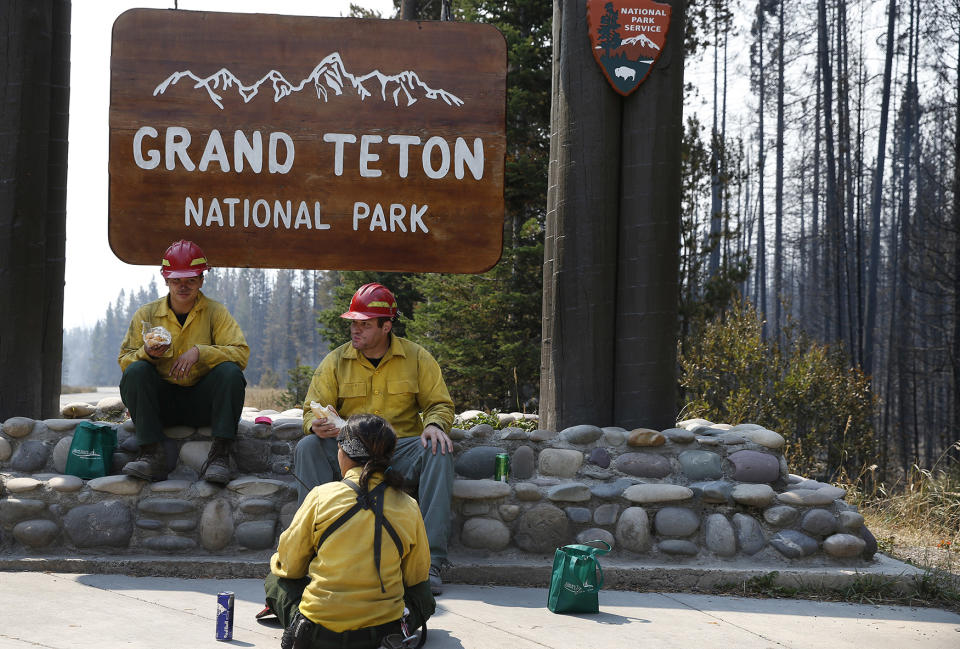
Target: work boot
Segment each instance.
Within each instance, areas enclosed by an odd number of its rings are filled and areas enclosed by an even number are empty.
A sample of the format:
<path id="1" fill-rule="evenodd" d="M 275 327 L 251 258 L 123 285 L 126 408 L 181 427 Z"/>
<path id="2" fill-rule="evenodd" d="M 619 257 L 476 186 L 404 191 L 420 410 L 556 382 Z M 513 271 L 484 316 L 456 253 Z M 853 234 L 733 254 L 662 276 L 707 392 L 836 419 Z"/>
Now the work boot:
<path id="1" fill-rule="evenodd" d="M 429 570 L 429 578 L 432 594 L 436 596 L 442 594 L 443 590 L 443 583 L 437 567 L 431 566 Z"/>
<path id="2" fill-rule="evenodd" d="M 156 481 L 165 480 L 167 475 L 165 451 L 162 443 L 140 445 L 138 458 L 124 465 L 122 469 L 122 474 L 149 481 Z"/>
<path id="3" fill-rule="evenodd" d="M 230 453 L 233 443 L 232 439 L 214 437 L 206 462 L 201 468 L 201 476 L 203 480 L 217 484 L 226 485 L 230 480 Z"/>

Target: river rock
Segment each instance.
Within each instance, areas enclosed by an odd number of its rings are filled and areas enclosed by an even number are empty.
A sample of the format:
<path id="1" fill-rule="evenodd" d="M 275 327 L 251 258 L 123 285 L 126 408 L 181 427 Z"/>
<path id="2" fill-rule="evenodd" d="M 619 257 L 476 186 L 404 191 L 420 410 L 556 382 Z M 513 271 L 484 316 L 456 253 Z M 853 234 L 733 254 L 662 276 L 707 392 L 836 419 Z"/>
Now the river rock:
<path id="1" fill-rule="evenodd" d="M 689 488 L 677 485 L 663 484 L 638 484 L 627 488 L 623 493 L 623 497 L 635 503 L 645 504 L 649 504 L 680 501 L 690 499 L 693 495 L 693 491 Z"/>
<path id="2" fill-rule="evenodd" d="M 530 483 L 519 483 L 514 485 L 514 490 L 516 498 L 521 501 L 528 502 L 539 501 L 542 497 L 540 489 L 535 485 Z"/>
<path id="3" fill-rule="evenodd" d="M 698 514 L 689 509 L 681 507 L 665 507 L 654 515 L 654 528 L 659 535 L 680 537 L 692 535 L 699 528 L 700 518 Z"/>
<path id="4" fill-rule="evenodd" d="M 583 462 L 583 454 L 579 451 L 567 449 L 551 449 L 543 449 L 540 453 L 538 461 L 538 469 L 540 474 L 548 476 L 553 476 L 565 478 L 571 478 L 576 474 Z"/>
<path id="5" fill-rule="evenodd" d="M 59 529 L 56 523 L 43 519 L 37 519 L 19 522 L 13 529 L 13 537 L 22 544 L 29 547 L 36 548 L 42 548 L 48 546 L 55 540 L 59 533 Z"/>
<path id="6" fill-rule="evenodd" d="M 611 502 L 597 506 L 593 512 L 593 520 L 596 525 L 611 525 L 615 523 L 619 514 L 620 506 Z"/>
<path id="7" fill-rule="evenodd" d="M 698 427 L 709 427 L 713 425 L 713 422 L 700 418 L 691 418 L 693 419 L 684 420 L 677 423 L 678 427 L 688 430 L 692 430 Z"/>
<path id="8" fill-rule="evenodd" d="M 866 545 L 865 541 L 861 537 L 850 534 L 840 533 L 827 537 L 823 542 L 823 551 L 830 556 L 837 558 L 853 558 L 859 556 L 863 551 Z"/>
<path id="9" fill-rule="evenodd" d="M 72 443 L 73 435 L 61 438 L 55 445 L 52 452 L 52 458 L 54 469 L 59 473 L 65 473 L 66 465 L 68 459 L 70 447 Z"/>
<path id="10" fill-rule="evenodd" d="M 690 484 L 689 488 L 705 503 L 719 504 L 732 503 L 732 491 L 735 485 L 729 481 L 723 480 L 714 480 L 716 481 L 698 482 Z"/>
<path id="11" fill-rule="evenodd" d="M 10 493 L 22 493 L 34 490 L 43 485 L 42 481 L 33 478 L 21 477 L 8 479 L 5 484 L 6 488 Z"/>
<path id="12" fill-rule="evenodd" d="M 737 546 L 737 538 L 732 523 L 722 514 L 716 513 L 707 516 L 704 525 L 704 539 L 707 549 L 722 557 L 731 557 L 736 554 Z"/>
<path id="13" fill-rule="evenodd" d="M 584 524 L 590 522 L 592 517 L 592 513 L 590 509 L 583 507 L 566 507 L 564 510 L 571 521 L 576 524 Z"/>
<path id="14" fill-rule="evenodd" d="M 12 470 L 27 473 L 31 473 L 39 471 L 43 469 L 50 455 L 50 449 L 44 442 L 35 440 L 26 440 L 19 444 L 10 461 Z"/>
<path id="15" fill-rule="evenodd" d="M 506 522 L 512 522 L 518 517 L 521 511 L 520 506 L 513 504 L 503 504 L 498 507 L 498 512 L 502 520 Z"/>
<path id="16" fill-rule="evenodd" d="M 105 397 L 97 402 L 96 407 L 99 412 L 106 415 L 122 415 L 126 408 L 120 397 Z"/>
<path id="17" fill-rule="evenodd" d="M 676 444 L 689 444 L 695 441 L 695 435 L 691 432 L 682 428 L 671 428 L 661 431 L 661 434 L 669 441 Z"/>
<path id="18" fill-rule="evenodd" d="M 669 539 L 658 542 L 657 549 L 666 554 L 681 556 L 697 556 L 699 549 L 696 544 L 688 540 L 674 539 Z"/>
<path id="19" fill-rule="evenodd" d="M 611 550 L 615 545 L 615 536 L 606 530 L 598 528 L 589 528 L 578 533 L 576 537 L 576 543 L 584 545 L 588 545 L 602 549 L 609 549 L 601 543 L 596 543 L 597 540 L 606 543 Z"/>
<path id="20" fill-rule="evenodd" d="M 551 551 L 569 542 L 569 520 L 564 512 L 554 505 L 543 503 L 535 506 L 523 513 L 516 523 L 514 539 L 516 545 L 525 551 L 539 553 Z"/>
<path id="21" fill-rule="evenodd" d="M 161 493 L 166 494 L 182 492 L 190 487 L 192 483 L 186 480 L 170 479 L 163 481 L 152 483 L 150 489 L 152 493 Z"/>
<path id="22" fill-rule="evenodd" d="M 521 445 L 512 453 L 510 471 L 511 478 L 518 480 L 527 480 L 534 476 L 536 466 L 534 452 L 533 448 L 527 445 Z"/>
<path id="23" fill-rule="evenodd" d="M 806 512 L 801 519 L 801 528 L 812 535 L 823 536 L 829 535 L 836 531 L 838 524 L 836 516 L 830 511 L 823 509 L 813 509 Z"/>
<path id="24" fill-rule="evenodd" d="M 778 494 L 777 501 L 786 505 L 809 506 L 823 506 L 832 504 L 834 499 L 827 494 L 823 494 L 819 490 L 803 489 L 794 489 Z"/>
<path id="25" fill-rule="evenodd" d="M 55 491 L 63 493 L 70 493 L 78 491 L 83 487 L 84 481 L 78 477 L 70 475 L 58 475 L 47 480 L 47 485 Z"/>
<path id="26" fill-rule="evenodd" d="M 495 429 L 490 424 L 484 423 L 476 425 L 469 429 L 468 434 L 471 439 L 485 439 L 494 435 Z"/>
<path id="27" fill-rule="evenodd" d="M 46 506 L 45 502 L 39 500 L 12 498 L 0 499 L 0 523 L 4 526 L 9 526 L 18 522 L 36 517 L 45 510 Z"/>
<path id="28" fill-rule="evenodd" d="M 512 427 L 502 428 L 500 432 L 500 440 L 507 440 L 515 441 L 519 440 L 525 440 L 529 438 L 529 432 L 520 428 Z"/>
<path id="29" fill-rule="evenodd" d="M 156 519 L 140 518 L 135 521 L 136 527 L 143 529 L 154 531 L 162 529 L 164 526 L 164 522 Z"/>
<path id="30" fill-rule="evenodd" d="M 279 440 L 298 440 L 304 436 L 302 419 L 296 418 L 280 418 L 273 420 L 271 427 L 272 435 Z"/>
<path id="31" fill-rule="evenodd" d="M 199 473 L 208 456 L 212 443 L 211 441 L 189 441 L 184 443 L 180 449 L 179 454 L 180 462 Z"/>
<path id="32" fill-rule="evenodd" d="M 664 478 L 672 472 L 671 463 L 667 458 L 661 455 L 646 453 L 626 453 L 619 456 L 614 463 L 614 468 L 623 473 L 634 476 L 648 478 Z"/>
<path id="33" fill-rule="evenodd" d="M 534 442 L 543 442 L 552 439 L 557 436 L 556 431 L 552 431 L 541 429 L 536 429 L 530 433 L 529 439 Z"/>
<path id="34" fill-rule="evenodd" d="M 642 507 L 628 507 L 621 514 L 615 529 L 615 538 L 620 547 L 635 553 L 642 553 L 649 549 L 651 540 L 650 523 L 647 513 Z"/>
<path id="35" fill-rule="evenodd" d="M 878 544 L 874 536 L 865 525 L 858 530 L 858 535 L 865 541 L 865 546 L 862 552 L 861 557 L 866 560 L 871 560 L 878 550 Z"/>
<path id="36" fill-rule="evenodd" d="M 496 456 L 503 451 L 499 447 L 489 446 L 477 446 L 462 453 L 455 461 L 455 469 L 456 473 L 467 478 L 474 479 L 493 478 L 495 471 Z"/>
<path id="37" fill-rule="evenodd" d="M 746 439 L 738 433 L 730 432 L 728 431 L 717 435 L 716 438 L 722 441 L 724 445 L 729 446 L 743 445 L 746 441 Z"/>
<path id="38" fill-rule="evenodd" d="M 683 472 L 689 479 L 694 481 L 715 479 L 722 477 L 722 457 L 716 452 L 700 450 L 689 450 L 679 454 L 677 459 Z"/>
<path id="39" fill-rule="evenodd" d="M 779 450 L 785 445 L 785 438 L 779 434 L 761 427 L 757 427 L 745 429 L 741 429 L 735 426 L 730 432 L 735 432 L 755 444 L 774 450 Z"/>
<path id="40" fill-rule="evenodd" d="M 454 480 L 453 489 L 453 497 L 466 500 L 475 500 L 501 498 L 508 496 L 511 492 L 511 486 L 504 482 L 485 479 L 483 480 Z"/>
<path id="41" fill-rule="evenodd" d="M 233 456 L 239 471 L 243 473 L 254 473 L 265 472 L 269 470 L 271 461 L 271 450 L 269 441 L 246 438 L 240 438 L 234 443 Z"/>
<path id="42" fill-rule="evenodd" d="M 597 447 L 592 449 L 587 459 L 588 463 L 604 468 L 608 468 L 611 460 L 609 452 L 605 449 L 601 447 Z"/>
<path id="43" fill-rule="evenodd" d="M 818 489 L 817 488 L 818 493 L 833 500 L 841 500 L 845 498 L 847 494 L 846 490 L 842 488 L 831 485 L 827 485 Z"/>
<path id="44" fill-rule="evenodd" d="M 816 540 L 796 530 L 782 530 L 773 536 L 770 540 L 770 544 L 784 556 L 791 559 L 801 558 L 815 553 L 818 548 L 818 544 Z"/>
<path id="45" fill-rule="evenodd" d="M 840 528 L 847 531 L 854 532 L 858 531 L 864 525 L 864 517 L 860 513 L 853 511 L 841 511 L 838 515 L 838 520 Z"/>
<path id="46" fill-rule="evenodd" d="M 169 522 L 168 526 L 172 531 L 179 532 L 188 532 L 197 528 L 197 521 L 194 519 L 175 519 L 170 521 Z"/>
<path id="47" fill-rule="evenodd" d="M 504 550 L 510 543 L 510 530 L 500 521 L 487 518 L 470 518 L 463 525 L 460 538 L 462 543 L 467 547 L 495 551 Z"/>
<path id="48" fill-rule="evenodd" d="M 110 493 L 116 495 L 136 495 L 140 493 L 147 482 L 125 475 L 111 475 L 90 480 L 87 484 L 90 489 L 101 492 Z"/>
<path id="49" fill-rule="evenodd" d="M 665 444 L 666 438 L 659 432 L 655 430 L 644 428 L 637 428 L 630 431 L 627 436 L 627 445 L 631 447 L 657 447 Z"/>
<path id="50" fill-rule="evenodd" d="M 737 512 L 733 517 L 733 524 L 736 531 L 737 542 L 741 550 L 744 554 L 751 555 L 755 554 L 766 546 L 766 538 L 758 521 L 751 516 Z"/>
<path id="51" fill-rule="evenodd" d="M 281 509 L 279 521 L 282 530 L 288 528 L 296 512 L 299 509 L 297 501 L 287 502 Z"/>
<path id="52" fill-rule="evenodd" d="M 547 498 L 556 502 L 585 502 L 590 500 L 591 496 L 589 487 L 583 484 L 577 483 L 564 483 L 551 488 L 547 492 Z"/>
<path id="53" fill-rule="evenodd" d="M 73 402 L 64 406 L 60 411 L 62 416 L 69 419 L 86 418 L 92 416 L 96 411 L 96 407 L 86 402 Z"/>
<path id="54" fill-rule="evenodd" d="M 728 459 L 735 468 L 731 477 L 734 481 L 756 483 L 768 483 L 777 480 L 780 475 L 780 467 L 778 458 L 771 454 L 750 450 L 742 450 L 731 454 Z"/>
<path id="55" fill-rule="evenodd" d="M 200 518 L 199 533 L 201 545 L 209 551 L 219 551 L 229 544 L 233 536 L 234 529 L 231 508 L 229 502 L 223 499 L 217 499 L 206 503 Z"/>
<path id="56" fill-rule="evenodd" d="M 583 445 L 590 444 L 596 441 L 603 435 L 603 431 L 599 427 L 591 425 L 576 425 L 560 431 L 559 436 L 569 443 Z"/>
<path id="57" fill-rule="evenodd" d="M 769 484 L 752 484 L 746 483 L 735 486 L 730 494 L 733 500 L 739 504 L 755 507 L 767 507 L 775 500 L 776 496 L 775 492 Z"/>
<path id="58" fill-rule="evenodd" d="M 467 501 L 461 505 L 461 512 L 465 517 L 484 516 L 490 512 L 491 507 L 489 503 L 481 501 Z"/>
<path id="59" fill-rule="evenodd" d="M 270 549 L 274 546 L 275 531 L 276 523 L 272 520 L 264 521 L 249 521 L 241 523 L 237 526 L 235 533 L 236 539 L 238 544 L 249 549 L 256 550 Z"/>
<path id="60" fill-rule="evenodd" d="M 274 509 L 274 505 L 271 500 L 254 498 L 242 501 L 239 506 L 239 510 L 246 515 L 255 516 L 273 513 Z"/>
<path id="61" fill-rule="evenodd" d="M 468 435 L 466 430 L 461 429 L 454 426 L 449 430 L 448 436 L 454 441 L 461 441 L 467 438 Z"/>
<path id="62" fill-rule="evenodd" d="M 11 417 L 3 422 L 3 432 L 7 435 L 14 438 L 21 438 L 25 437 L 31 433 L 34 427 L 35 421 L 32 419 L 24 417 Z"/>
<path id="63" fill-rule="evenodd" d="M 778 527 L 785 527 L 794 523 L 797 519 L 799 515 L 799 511 L 792 506 L 782 505 L 778 505 L 769 508 L 764 511 L 764 520 L 771 525 Z"/>
<path id="64" fill-rule="evenodd" d="M 606 499 L 619 498 L 627 488 L 635 484 L 635 481 L 627 478 L 620 478 L 612 482 L 594 484 L 591 488 L 592 495 L 598 498 Z"/>
<path id="65" fill-rule="evenodd" d="M 5 462 L 11 457 L 13 452 L 12 447 L 10 443 L 6 438 L 0 437 L 0 462 Z"/>
<path id="66" fill-rule="evenodd" d="M 81 505 L 70 510 L 63 519 L 64 528 L 72 543 L 79 548 L 126 548 L 133 533 L 133 516 L 130 508 L 123 502 L 116 500 L 109 500 L 97 504 Z"/>
<path id="67" fill-rule="evenodd" d="M 604 427 L 600 429 L 603 431 L 603 443 L 608 446 L 618 447 L 624 444 L 627 435 L 627 431 L 620 427 Z"/>
<path id="68" fill-rule="evenodd" d="M 276 493 L 285 487 L 287 484 L 279 480 L 246 476 L 234 480 L 227 484 L 226 488 L 230 490 L 246 496 L 267 496 Z"/>

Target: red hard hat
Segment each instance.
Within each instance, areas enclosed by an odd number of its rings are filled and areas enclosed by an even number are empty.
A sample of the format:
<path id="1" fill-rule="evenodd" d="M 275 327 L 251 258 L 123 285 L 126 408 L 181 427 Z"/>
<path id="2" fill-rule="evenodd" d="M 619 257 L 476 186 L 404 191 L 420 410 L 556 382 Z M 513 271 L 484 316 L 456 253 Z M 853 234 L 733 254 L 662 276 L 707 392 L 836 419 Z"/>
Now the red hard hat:
<path id="1" fill-rule="evenodd" d="M 183 278 L 199 276 L 205 271 L 209 269 L 204 253 L 198 245 L 190 241 L 184 240 L 179 240 L 170 245 L 163 255 L 161 273 L 164 278 Z"/>
<path id="2" fill-rule="evenodd" d="M 349 310 L 341 315 L 342 318 L 354 320 L 364 320 L 383 317 L 392 318 L 397 314 L 397 304 L 394 296 L 390 290 L 378 283 L 369 283 L 360 287 L 355 293 L 352 298 Z"/>

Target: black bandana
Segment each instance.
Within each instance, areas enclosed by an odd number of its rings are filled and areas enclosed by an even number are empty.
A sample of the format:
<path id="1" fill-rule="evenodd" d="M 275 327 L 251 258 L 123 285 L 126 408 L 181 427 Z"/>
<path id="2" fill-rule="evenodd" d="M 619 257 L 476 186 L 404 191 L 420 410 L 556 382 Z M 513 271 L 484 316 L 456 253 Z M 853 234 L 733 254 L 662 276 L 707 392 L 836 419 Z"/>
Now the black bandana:
<path id="1" fill-rule="evenodd" d="M 358 435 L 348 425 L 340 429 L 337 439 L 339 446 L 350 459 L 361 464 L 365 464 L 370 458 L 370 453 Z"/>

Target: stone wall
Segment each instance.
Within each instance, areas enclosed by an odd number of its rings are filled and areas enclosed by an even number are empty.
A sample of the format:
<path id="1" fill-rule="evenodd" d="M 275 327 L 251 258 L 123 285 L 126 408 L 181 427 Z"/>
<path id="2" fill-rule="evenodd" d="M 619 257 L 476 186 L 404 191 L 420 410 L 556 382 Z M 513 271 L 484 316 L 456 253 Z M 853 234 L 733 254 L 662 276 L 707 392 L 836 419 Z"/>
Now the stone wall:
<path id="1" fill-rule="evenodd" d="M 710 558 L 747 559 L 760 565 L 785 561 L 859 563 L 872 558 L 877 544 L 842 489 L 790 474 L 781 451 L 785 440 L 776 433 L 751 424 L 730 426 L 692 419 L 666 431 L 581 425 L 556 432 L 510 426 L 524 414 L 500 415 L 501 429 L 487 424 L 464 426 L 476 412 L 460 415 L 454 430 L 456 478 L 452 511 L 451 553 L 481 557 L 492 553 L 549 554 L 559 545 L 601 539 L 614 546 L 614 556 L 678 562 Z M 235 458 L 237 478 L 223 488 L 197 479 L 211 441 L 209 428 L 176 427 L 165 430 L 172 472 L 166 481 L 149 483 L 118 474 L 86 481 L 63 473 L 74 427 L 83 419 L 122 420 L 124 409 L 119 400 L 107 399 L 96 405 L 74 403 L 64 409 L 63 418 L 38 421 L 21 417 L 10 418 L 0 426 L 0 554 L 22 555 L 110 553 L 267 556 L 296 509 L 296 481 L 289 471 L 293 447 L 301 434 L 301 413 L 245 410 L 239 426 Z M 114 473 L 137 452 L 130 419 L 116 424 L 119 446 L 114 458 Z M 511 472 L 508 482 L 493 481 L 495 455 L 502 452 L 511 454 Z M 260 416 L 270 417 L 272 423 L 255 423 Z"/>

